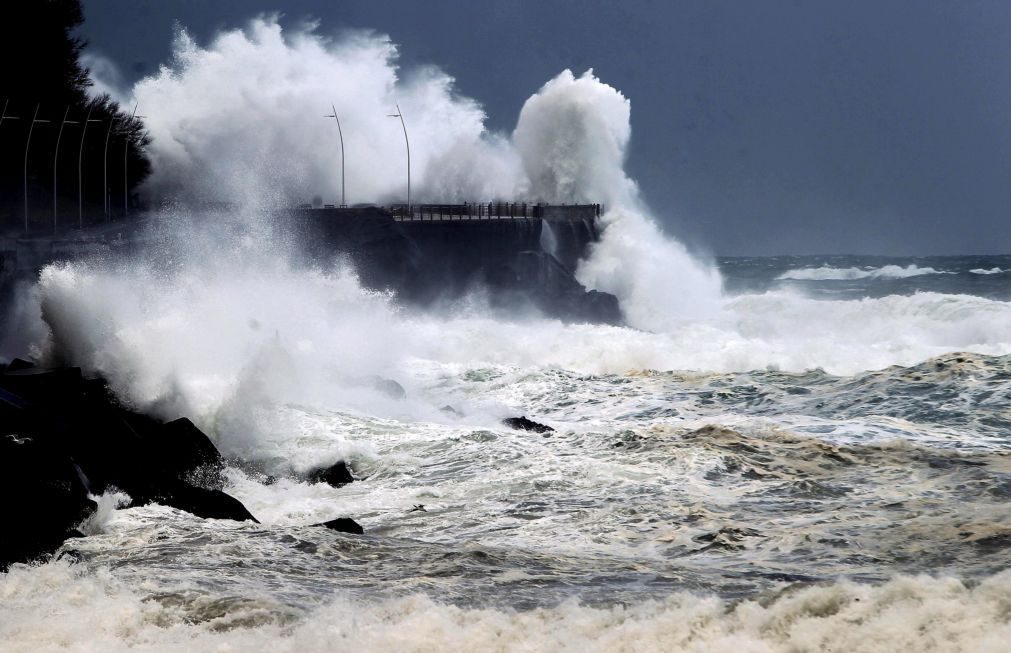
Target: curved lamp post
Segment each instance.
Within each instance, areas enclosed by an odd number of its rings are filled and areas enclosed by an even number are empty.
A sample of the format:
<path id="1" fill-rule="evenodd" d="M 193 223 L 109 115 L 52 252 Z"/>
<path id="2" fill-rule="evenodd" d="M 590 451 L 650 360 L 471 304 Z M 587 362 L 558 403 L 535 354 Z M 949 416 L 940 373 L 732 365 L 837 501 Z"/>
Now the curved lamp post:
<path id="1" fill-rule="evenodd" d="M 105 139 L 103 159 L 103 207 L 107 222 L 110 218 L 110 203 L 108 180 L 108 145 L 112 129 L 118 120 L 118 116 L 114 115 L 110 121 Z"/>
<path id="2" fill-rule="evenodd" d="M 343 138 L 339 118 L 336 113 L 335 106 L 332 104 L 333 115 L 323 116 L 327 118 L 333 118 L 336 120 L 339 133 L 341 148 L 341 201 L 340 208 L 346 208 L 345 191 L 345 159 Z"/>
<path id="3" fill-rule="evenodd" d="M 10 116 L 6 114 L 6 110 L 8 106 L 9 102 L 9 98 L 5 98 L 5 102 L 3 110 L 0 114 L 0 126 L 2 126 L 4 120 L 6 119 L 13 120 L 17 120 L 21 118 L 14 116 Z"/>
<path id="4" fill-rule="evenodd" d="M 411 183 L 410 168 L 410 150 L 407 132 L 401 110 L 399 108 L 399 104 L 396 104 L 397 110 L 397 114 L 389 114 L 389 117 L 396 117 L 400 119 L 405 137 L 405 141 L 407 148 L 407 199 L 408 211 L 413 220 L 413 213 L 410 196 Z"/>
<path id="5" fill-rule="evenodd" d="M 29 152 L 33 130 L 36 123 L 49 123 L 50 121 L 37 119 L 40 104 L 37 104 L 29 129 L 26 142 L 24 161 L 24 216 L 25 230 L 26 236 L 29 232 L 28 192 L 28 160 Z"/>
<path id="6" fill-rule="evenodd" d="M 128 214 L 128 153 L 130 140 L 129 137 L 129 131 L 124 131 L 124 214 L 124 218 L 126 218 Z M 130 118 L 131 123 L 134 118 L 143 118 L 146 116 L 136 116 L 137 106 L 136 103 Z"/>
<path id="7" fill-rule="evenodd" d="M 83 228 L 83 181 L 82 168 L 83 150 L 88 124 L 92 122 L 101 122 L 101 120 L 90 118 L 93 110 L 93 106 L 89 108 L 82 132 L 79 148 L 78 167 L 79 222 L 79 229 Z"/>
<path id="8" fill-rule="evenodd" d="M 69 106 L 68 104 L 60 128 L 54 151 L 53 178 L 53 230 L 54 236 L 57 232 L 57 168 L 59 148 L 63 130 L 66 124 L 78 124 L 78 121 L 70 121 L 66 119 L 69 112 Z"/>

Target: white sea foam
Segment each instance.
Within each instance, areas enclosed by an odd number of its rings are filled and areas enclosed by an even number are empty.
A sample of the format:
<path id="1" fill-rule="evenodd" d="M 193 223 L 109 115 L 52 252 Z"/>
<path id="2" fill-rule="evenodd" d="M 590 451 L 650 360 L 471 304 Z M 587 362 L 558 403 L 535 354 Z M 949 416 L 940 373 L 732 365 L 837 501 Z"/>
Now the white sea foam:
<path id="1" fill-rule="evenodd" d="M 999 267 L 994 267 L 989 269 L 979 268 L 973 269 L 969 271 L 973 274 L 982 275 L 987 275 L 1000 274 L 1008 271 L 1006 271 Z"/>
<path id="2" fill-rule="evenodd" d="M 310 27 L 286 34 L 269 17 L 220 35 L 204 48 L 181 33 L 172 65 L 134 89 L 150 120 L 156 169 L 150 190 L 261 206 L 296 201 L 335 186 L 339 171 L 337 141 L 319 146 L 331 101 L 346 127 L 349 201 L 403 198 L 402 135 L 387 114 L 398 101 L 411 129 L 417 197 L 445 200 L 523 194 L 553 202 L 605 201 L 604 236 L 577 271 L 581 282 L 618 294 L 631 328 L 563 324 L 535 317 L 503 321 L 472 305 L 439 312 L 403 311 L 389 295 L 365 291 L 347 268 L 308 270 L 290 264 L 289 253 L 252 236 L 222 241 L 188 233 L 188 254 L 166 265 L 81 263 L 46 267 L 22 315 L 36 350 L 101 373 L 126 402 L 163 416 L 189 415 L 211 434 L 225 453 L 299 470 L 343 458 L 376 476 L 341 490 L 285 478 L 264 486 L 251 471 L 229 470 L 229 489 L 262 518 L 271 537 L 249 538 L 244 526 L 201 524 L 201 533 L 222 545 L 195 548 L 186 529 L 165 551 L 183 552 L 180 569 L 164 564 L 165 582 L 148 581 L 143 561 L 111 571 L 57 562 L 0 576 L 0 639 L 9 650 L 247 650 L 312 651 L 350 645 L 367 650 L 926 650 L 1002 650 L 1011 635 L 1008 613 L 1011 579 L 1007 572 L 970 585 L 949 578 L 901 577 L 878 586 L 834 583 L 733 602 L 682 593 L 597 608 L 571 603 L 530 611 L 453 607 L 428 594 L 368 601 L 318 592 L 308 610 L 277 601 L 294 577 L 273 576 L 275 594 L 190 581 L 218 556 L 240 556 L 269 541 L 290 555 L 280 531 L 353 511 L 364 522 L 416 540 L 482 541 L 521 555 L 592 551 L 619 561 L 624 552 L 653 557 L 675 537 L 690 540 L 702 528 L 650 527 L 632 538 L 628 504 L 668 522 L 666 501 L 701 511 L 737 507 L 738 496 L 719 475 L 728 456 L 686 448 L 626 462 L 586 455 L 593 446 L 613 455 L 614 442 L 584 437 L 598 426 L 611 435 L 624 413 L 670 408 L 680 399 L 658 391 L 651 380 L 615 391 L 615 379 L 544 381 L 554 366 L 586 374 L 661 369 L 732 371 L 821 367 L 840 374 L 915 362 L 953 350 L 1011 353 L 1011 303 L 970 296 L 927 293 L 848 301 L 819 301 L 788 291 L 724 297 L 716 271 L 659 232 L 622 167 L 630 133 L 629 101 L 591 74 L 562 73 L 529 98 L 512 135 L 487 133 L 479 106 L 452 90 L 452 79 L 434 69 L 400 72 L 389 40 L 368 33 L 327 40 Z M 121 561 L 124 551 L 108 544 L 136 537 L 129 548 L 143 559 L 173 527 L 116 531 L 152 506 L 127 516 L 107 494 L 81 548 Z M 572 432 L 541 439 L 502 430 L 498 419 L 518 405 L 549 407 L 571 417 Z M 629 422 L 649 425 L 650 447 L 676 443 L 682 428 L 747 417 L 677 414 Z M 935 503 L 947 486 L 923 488 L 915 469 L 908 484 L 879 483 L 859 508 L 917 496 L 913 486 Z M 889 266 L 871 269 L 819 268 L 805 278 L 903 277 L 944 272 L 930 268 Z M 685 490 L 692 500 L 672 502 L 666 490 L 625 502 L 615 489 L 633 484 L 639 493 L 651 477 Z M 514 516 L 487 507 L 513 506 L 522 494 L 535 506 L 565 505 L 516 529 Z M 391 400 L 366 381 L 371 374 L 395 378 L 407 388 L 407 401 Z M 863 422 L 848 427 L 855 441 L 896 435 L 895 425 Z M 463 506 L 444 515 L 429 511 L 414 526 L 404 514 L 417 501 Z M 943 509 L 903 531 L 955 527 Z M 459 425 L 438 410 L 448 396 L 467 414 Z M 788 542 L 800 529 L 782 528 L 782 510 L 767 535 Z M 811 417 L 783 424 L 823 428 L 845 427 Z M 983 523 L 999 508 L 995 502 L 972 514 Z M 228 565 L 229 573 L 252 577 L 261 569 Z M 741 431 L 773 432 L 784 425 L 751 424 Z M 560 408 L 558 397 L 578 397 L 580 408 Z M 600 495 L 607 509 L 587 509 Z M 701 525 L 722 528 L 711 515 Z"/>
<path id="3" fill-rule="evenodd" d="M 950 274 L 952 273 L 930 267 L 920 267 L 914 264 L 903 267 L 896 265 L 887 265 L 876 268 L 872 267 L 860 268 L 856 267 L 844 268 L 837 268 L 829 266 L 824 266 L 816 268 L 802 268 L 790 270 L 779 275 L 778 279 L 785 280 L 804 280 L 811 281 L 834 280 L 852 280 L 870 278 L 896 279 L 935 274 Z"/>
<path id="4" fill-rule="evenodd" d="M 280 263 L 267 267 L 255 256 L 248 265 L 189 266 L 183 274 L 156 273 L 142 268 L 110 271 L 81 264 L 46 267 L 38 291 L 53 336 L 39 345 L 109 379 L 116 392 L 136 406 L 168 416 L 188 415 L 221 437 L 226 448 L 237 454 L 257 445 L 268 432 L 299 431 L 276 407 L 292 403 L 385 416 L 408 415 L 429 419 L 434 408 L 414 396 L 412 374 L 417 360 L 455 371 L 490 365 L 523 368 L 550 366 L 594 373 L 619 373 L 643 369 L 748 370 L 768 367 L 796 371 L 817 367 L 844 374 L 896 364 L 909 365 L 955 349 L 990 354 L 1011 353 L 1011 303 L 971 296 L 928 293 L 848 301 L 817 301 L 786 291 L 723 298 L 710 316 L 652 333 L 620 327 L 563 324 L 543 319 L 508 321 L 469 310 L 443 314 L 400 311 L 388 296 L 363 290 L 348 271 L 312 272 L 291 269 Z M 408 388 L 408 402 L 392 400 L 360 380 L 373 374 L 396 378 Z"/>
<path id="5" fill-rule="evenodd" d="M 0 640 L 11 653 L 62 650 L 140 651 L 255 650 L 270 642 L 271 651 L 326 651 L 349 646 L 371 651 L 519 650 L 530 651 L 760 651 L 841 650 L 863 652 L 906 650 L 1003 652 L 1011 636 L 1008 612 L 1011 576 L 1007 571 L 971 587 L 951 578 L 901 577 L 877 587 L 842 583 L 782 593 L 776 598 L 728 603 L 712 598 L 679 593 L 664 600 L 604 608 L 586 607 L 570 601 L 554 608 L 519 611 L 458 608 L 421 595 L 366 603 L 341 597 L 300 617 L 271 602 L 250 598 L 225 600 L 233 609 L 222 613 L 222 601 L 192 593 L 152 600 L 127 588 L 106 570 L 86 573 L 61 561 L 33 569 L 18 566 L 0 579 Z"/>

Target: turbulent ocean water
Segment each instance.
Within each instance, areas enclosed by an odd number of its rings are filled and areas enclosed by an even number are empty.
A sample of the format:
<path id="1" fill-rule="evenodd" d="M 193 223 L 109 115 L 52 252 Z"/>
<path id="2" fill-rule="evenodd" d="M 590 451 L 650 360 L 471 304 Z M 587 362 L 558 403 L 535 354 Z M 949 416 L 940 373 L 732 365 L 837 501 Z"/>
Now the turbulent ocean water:
<path id="1" fill-rule="evenodd" d="M 190 221 L 164 216 L 178 233 L 133 260 L 91 260 L 47 267 L 9 313 L 0 355 L 33 355 L 102 375 L 125 404 L 167 419 L 187 415 L 209 434 L 230 462 L 227 489 L 263 523 L 202 520 L 158 505 L 127 509 L 114 491 L 100 497 L 100 512 L 55 560 L 0 576 L 0 651 L 155 651 L 760 651 L 1007 651 L 1011 624 L 1011 256 L 918 258 L 790 257 L 702 260 L 658 229 L 623 167 L 632 130 L 629 99 L 591 74 L 562 72 L 526 100 L 512 133 L 490 133 L 482 109 L 436 68 L 401 71 L 390 39 L 371 33 L 325 38 L 312 25 L 286 33 L 268 16 L 201 46 L 180 30 L 172 60 L 132 89 L 152 137 L 152 193 L 252 207 L 290 206 L 332 186 L 339 158 L 317 115 L 334 109 L 348 125 L 350 203 L 403 198 L 402 134 L 387 116 L 400 105 L 415 148 L 416 200 L 446 202 L 498 197 L 603 203 L 602 236 L 575 271 L 580 283 L 618 296 L 628 327 L 581 325 L 494 307 L 481 290 L 422 311 L 360 286 L 352 269 L 311 264 L 273 240 L 251 209 L 228 235 L 216 218 Z M 360 480 L 340 489 L 304 482 L 304 471 L 345 459 Z M 342 516 L 358 519 L 367 534 L 352 537 L 309 525 Z M 546 435 L 510 430 L 501 419 L 522 414 L 556 429 Z M 401 383 L 407 398 L 385 395 L 375 377 Z"/>
<path id="2" fill-rule="evenodd" d="M 63 558 L 0 576 L 0 650 L 72 650 L 381 650 L 780 651 L 1007 650 L 1011 625 L 1011 256 L 886 259 L 867 257 L 732 258 L 718 261 L 725 289 L 716 308 L 661 332 L 492 315 L 477 299 L 436 313 L 403 309 L 391 297 L 362 290 L 347 271 L 309 272 L 281 268 L 240 275 L 176 276 L 170 286 L 80 265 L 45 269 L 36 292 L 52 327 L 79 364 L 108 376 L 124 400 L 169 414 L 184 410 L 208 430 L 231 461 L 228 488 L 263 524 L 198 519 L 162 506 L 118 509 L 119 496 L 107 494 L 87 537 L 66 543 Z M 346 459 L 361 480 L 340 489 L 298 481 L 297 471 Z M 349 515 L 365 526 L 365 536 L 343 535 L 307 525 Z M 389 397 L 362 380 L 368 373 L 393 378 L 407 389 L 405 401 Z M 511 430 L 500 419 L 523 414 L 555 428 L 545 435 Z"/>

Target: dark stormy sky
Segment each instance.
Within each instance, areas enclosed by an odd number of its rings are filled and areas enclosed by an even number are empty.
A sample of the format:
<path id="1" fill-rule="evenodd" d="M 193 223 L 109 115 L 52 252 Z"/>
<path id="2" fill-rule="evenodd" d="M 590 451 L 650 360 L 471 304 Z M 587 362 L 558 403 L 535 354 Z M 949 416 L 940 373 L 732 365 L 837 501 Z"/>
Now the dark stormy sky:
<path id="1" fill-rule="evenodd" d="M 204 43 L 220 28 L 240 26 L 256 13 L 282 10 L 283 22 L 317 17 L 324 33 L 345 28 L 373 28 L 400 44 L 402 65 L 435 64 L 454 76 L 462 93 L 483 102 L 493 129 L 511 130 L 525 98 L 566 67 L 578 74 L 589 67 L 631 99 L 633 135 L 627 168 L 667 230 L 717 254 L 840 253 L 906 254 L 1011 252 L 1011 3 L 1006 0 L 695 1 L 603 0 L 476 1 L 178 0 L 84 0 L 86 22 L 83 32 L 92 50 L 116 61 L 129 81 L 154 70 L 167 58 L 175 21 Z"/>

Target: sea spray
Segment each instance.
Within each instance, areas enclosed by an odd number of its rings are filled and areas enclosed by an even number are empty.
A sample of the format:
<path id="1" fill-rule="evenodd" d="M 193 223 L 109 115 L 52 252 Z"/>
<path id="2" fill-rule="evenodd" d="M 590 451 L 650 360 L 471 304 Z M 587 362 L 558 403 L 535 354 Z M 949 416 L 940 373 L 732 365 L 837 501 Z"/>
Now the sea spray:
<path id="1" fill-rule="evenodd" d="M 616 89 L 600 81 L 589 71 L 577 78 L 568 69 L 539 89 L 523 106 L 513 139 L 520 154 L 533 196 L 546 201 L 576 203 L 603 202 L 608 209 L 601 220 L 602 237 L 579 267 L 577 276 L 584 285 L 618 295 L 624 315 L 631 326 L 652 331 L 667 331 L 684 322 L 714 313 L 722 286 L 716 269 L 695 259 L 681 244 L 664 236 L 642 203 L 635 183 L 625 174 L 624 165 L 631 132 L 629 101 Z"/>
<path id="2" fill-rule="evenodd" d="M 623 168 L 631 132 L 629 100 L 588 71 L 577 78 L 566 69 L 526 101 L 511 137 L 486 131 L 481 106 L 455 91 L 452 79 L 432 66 L 404 73 L 397 68 L 396 49 L 386 37 L 368 33 L 347 34 L 337 40 L 324 37 L 311 25 L 284 32 L 273 16 L 252 20 L 246 29 L 225 31 L 203 48 L 183 30 L 176 37 L 174 62 L 134 87 L 136 101 L 158 109 L 148 112 L 155 171 L 146 189 L 151 196 L 226 201 L 242 207 L 292 205 L 335 185 L 340 163 L 340 148 L 319 135 L 329 129 L 311 108 L 335 105 L 346 135 L 346 182 L 354 201 L 381 202 L 405 199 L 405 169 L 391 162 L 403 160 L 405 143 L 387 115 L 398 104 L 405 113 L 412 144 L 413 200 L 445 202 L 519 198 L 559 203 L 603 203 L 609 209 L 601 221 L 603 237 L 577 275 L 586 286 L 616 294 L 631 326 L 661 331 L 692 318 L 712 313 L 720 294 L 720 278 L 714 266 L 697 260 L 681 244 L 666 237 L 652 219 Z"/>
<path id="3" fill-rule="evenodd" d="M 335 124 L 323 118 L 333 104 L 341 121 L 346 154 L 344 173 L 349 203 L 406 200 L 405 142 L 399 124 L 388 117 L 400 104 L 410 133 L 414 201 L 517 197 L 515 165 L 508 147 L 484 131 L 484 114 L 476 102 L 455 92 L 452 78 L 432 66 L 402 73 L 397 66 L 397 50 L 387 37 L 369 32 L 349 32 L 338 38 L 323 37 L 312 24 L 284 31 L 273 16 L 251 20 L 245 30 L 223 30 L 206 46 L 199 45 L 182 29 L 175 39 L 173 60 L 156 75 L 140 81 L 133 90 L 134 100 L 143 106 L 152 140 L 153 174 L 146 188 L 150 196 L 231 202 L 239 205 L 278 204 L 291 206 L 320 193 L 333 204 L 341 173 L 341 151 Z"/>

